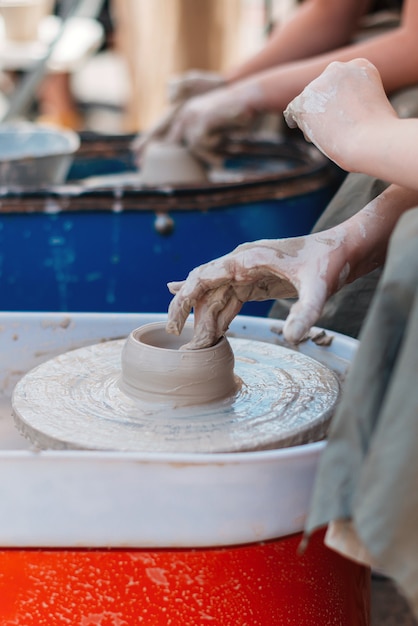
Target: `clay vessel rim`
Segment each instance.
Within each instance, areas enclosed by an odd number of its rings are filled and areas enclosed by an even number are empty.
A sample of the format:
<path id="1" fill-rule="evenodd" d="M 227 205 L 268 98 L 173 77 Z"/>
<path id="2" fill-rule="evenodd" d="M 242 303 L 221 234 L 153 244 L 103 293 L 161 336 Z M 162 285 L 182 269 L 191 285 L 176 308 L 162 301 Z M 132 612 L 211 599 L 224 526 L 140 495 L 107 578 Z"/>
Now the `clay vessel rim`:
<path id="1" fill-rule="evenodd" d="M 159 351 L 171 353 L 190 353 L 199 354 L 211 352 L 216 348 L 220 347 L 223 343 L 227 342 L 227 338 L 223 335 L 214 345 L 205 348 L 193 349 L 183 349 L 166 347 L 152 344 L 142 340 L 141 335 L 145 335 L 149 332 L 161 331 L 161 333 L 165 332 L 169 337 L 178 338 L 181 344 L 181 335 L 171 335 L 165 331 L 166 322 L 153 322 L 155 323 L 146 324 L 135 329 L 130 333 L 130 337 L 137 345 L 146 349 L 148 348 L 154 351 Z M 194 325 L 190 323 L 185 325 L 183 330 L 192 330 Z M 185 338 L 183 343 L 187 343 L 191 337 L 189 338 Z"/>

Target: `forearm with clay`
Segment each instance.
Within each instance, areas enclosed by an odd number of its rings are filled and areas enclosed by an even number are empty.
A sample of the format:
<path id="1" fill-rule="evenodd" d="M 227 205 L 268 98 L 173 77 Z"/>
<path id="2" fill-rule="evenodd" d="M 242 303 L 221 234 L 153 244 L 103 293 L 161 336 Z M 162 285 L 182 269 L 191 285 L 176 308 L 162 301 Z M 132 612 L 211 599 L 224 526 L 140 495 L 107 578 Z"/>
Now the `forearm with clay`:
<path id="1" fill-rule="evenodd" d="M 350 282 L 382 265 L 384 261 L 389 240 L 397 222 L 402 214 L 418 205 L 418 191 L 395 185 L 391 185 L 356 214 L 341 224 L 320 234 L 325 237 L 331 235 L 333 239 L 338 238 L 344 239 L 344 253 L 348 262 L 347 274 L 344 280 L 344 284 Z"/>
<path id="2" fill-rule="evenodd" d="M 302 273 L 298 289 L 298 299 L 291 309 L 284 326 L 284 336 L 290 343 L 298 343 L 316 322 L 320 315 L 327 299 L 345 285 L 383 265 L 389 241 L 395 226 L 402 214 L 418 205 L 418 191 L 392 185 L 350 219 L 329 230 L 307 236 L 311 250 L 311 267 L 314 273 Z M 325 242 L 329 249 L 325 257 L 321 248 Z"/>

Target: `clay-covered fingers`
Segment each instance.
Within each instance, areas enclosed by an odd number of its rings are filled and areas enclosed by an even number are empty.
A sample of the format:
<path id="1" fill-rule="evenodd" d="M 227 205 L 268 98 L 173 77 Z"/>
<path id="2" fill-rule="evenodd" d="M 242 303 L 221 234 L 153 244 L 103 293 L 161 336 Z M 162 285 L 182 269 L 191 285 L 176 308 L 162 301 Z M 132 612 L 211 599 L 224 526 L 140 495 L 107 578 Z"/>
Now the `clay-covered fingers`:
<path id="1" fill-rule="evenodd" d="M 183 329 L 184 325 L 194 306 L 194 302 L 188 298 L 177 294 L 169 304 L 168 313 L 168 318 L 166 326 L 166 331 L 171 334 L 180 335 Z"/>
<path id="2" fill-rule="evenodd" d="M 327 298 L 327 287 L 325 281 L 321 280 L 312 280 L 301 285 L 297 302 L 291 308 L 283 328 L 283 334 L 285 338 L 289 343 L 296 344 L 300 343 L 306 336 L 318 320 L 321 314 Z"/>
<path id="3" fill-rule="evenodd" d="M 314 100 L 314 93 L 313 88 L 307 87 L 301 94 L 293 99 L 288 105 L 283 114 L 286 124 L 291 128 L 299 128 L 302 132 L 306 140 L 310 142 L 314 142 L 314 137 L 313 132 L 320 121 L 319 115 L 325 112 L 324 106 L 319 106 L 315 109 L 317 103 L 321 100 L 325 103 L 327 94 L 317 94 L 316 104 L 313 104 Z M 318 115 L 313 126 L 310 122 L 310 117 L 312 113 Z"/>
<path id="4" fill-rule="evenodd" d="M 229 285 L 231 278 L 224 265 L 223 256 L 221 258 L 206 264 L 198 267 L 191 271 L 185 281 L 174 282 L 168 283 L 168 287 L 171 293 L 175 295 L 169 306 L 168 313 L 167 332 L 179 335 L 180 334 L 191 311 L 196 305 L 208 292 L 212 292 L 222 285 Z"/>
<path id="5" fill-rule="evenodd" d="M 381 126 L 396 115 L 386 96 L 379 73 L 375 66 L 365 59 L 356 59 L 345 63 L 333 62 L 297 96 L 290 102 L 284 112 L 285 121 L 291 127 L 299 127 L 307 140 L 313 143 L 329 158 L 348 171 L 357 171 L 358 161 L 364 150 L 364 138 L 374 131 L 380 133 Z"/>
<path id="6" fill-rule="evenodd" d="M 184 102 L 192 97 L 202 94 L 224 85 L 226 80 L 218 73 L 198 70 L 191 70 L 182 74 L 173 76 L 167 81 L 167 95 L 171 103 L 179 103 Z"/>
<path id="7" fill-rule="evenodd" d="M 185 281 L 181 281 L 172 281 L 166 284 L 169 290 L 172 295 L 176 295 L 183 285 L 184 285 Z"/>
<path id="8" fill-rule="evenodd" d="M 139 168 L 140 166 L 142 157 L 145 150 L 150 142 L 165 139 L 169 133 L 170 129 L 181 109 L 181 105 L 176 105 L 169 108 L 152 128 L 136 137 L 131 144 L 131 149 L 135 155 L 135 160 Z"/>
<path id="9" fill-rule="evenodd" d="M 298 120 L 296 112 L 300 110 L 299 102 L 301 97 L 300 95 L 292 100 L 288 105 L 284 111 L 283 114 L 285 121 L 289 128 L 298 128 Z"/>
<path id="10" fill-rule="evenodd" d="M 247 103 L 244 97 L 238 97 L 232 89 L 220 87 L 204 94 L 196 96 L 185 102 L 178 114 L 173 121 L 165 139 L 175 143 L 184 143 L 192 152 L 204 159 L 205 152 L 210 154 L 213 150 L 220 146 L 232 132 L 249 126 L 254 117 L 255 113 Z"/>
<path id="11" fill-rule="evenodd" d="M 194 335 L 192 340 L 183 347 L 186 349 L 201 349 L 214 345 L 226 332 L 232 319 L 237 315 L 242 306 L 242 302 L 238 300 L 232 285 L 222 285 L 221 287 L 207 292 L 196 304 L 194 311 Z"/>
<path id="12" fill-rule="evenodd" d="M 179 335 L 192 308 L 201 306 L 200 317 L 209 316 L 213 319 L 214 315 L 208 304 L 212 305 L 215 301 L 213 294 L 228 293 L 230 301 L 236 303 L 227 308 L 225 300 L 219 310 L 236 311 L 239 304 L 252 300 L 265 300 L 280 297 L 293 297 L 297 292 L 294 280 L 291 276 L 292 268 L 296 262 L 297 242 L 288 240 L 278 243 L 274 239 L 239 245 L 229 254 L 194 269 L 184 282 L 171 283 L 167 286 L 175 296 L 169 306 L 167 331 Z M 225 319 L 224 327 L 232 319 L 229 314 L 224 313 Z M 216 290 L 226 288 L 225 292 Z M 204 307 L 201 302 L 207 302 Z M 211 294 L 209 299 L 206 294 Z"/>
<path id="13" fill-rule="evenodd" d="M 216 130 L 212 116 L 199 109 L 199 105 L 198 98 L 194 98 L 183 107 L 173 119 L 166 135 L 166 140 L 173 143 L 182 144 L 186 145 L 196 156 L 205 162 L 211 163 L 213 158 L 212 154 L 223 140 L 223 135 Z"/>
<path id="14" fill-rule="evenodd" d="M 208 166 L 219 167 L 224 162 L 224 156 L 220 153 L 219 149 L 225 139 L 223 133 L 213 132 L 208 132 L 205 126 L 205 120 L 198 118 L 193 123 L 191 117 L 185 116 L 181 114 L 174 122 L 166 136 L 166 140 L 172 143 L 185 145 L 197 159 Z"/>
<path id="15" fill-rule="evenodd" d="M 340 76 L 346 73 L 348 64 L 339 62 L 331 62 L 320 75 L 309 83 L 298 96 L 297 96 L 289 103 L 284 111 L 283 115 L 287 125 L 291 128 L 299 127 L 304 134 L 307 140 L 312 141 L 312 136 L 320 119 L 335 99 L 339 88 Z"/>

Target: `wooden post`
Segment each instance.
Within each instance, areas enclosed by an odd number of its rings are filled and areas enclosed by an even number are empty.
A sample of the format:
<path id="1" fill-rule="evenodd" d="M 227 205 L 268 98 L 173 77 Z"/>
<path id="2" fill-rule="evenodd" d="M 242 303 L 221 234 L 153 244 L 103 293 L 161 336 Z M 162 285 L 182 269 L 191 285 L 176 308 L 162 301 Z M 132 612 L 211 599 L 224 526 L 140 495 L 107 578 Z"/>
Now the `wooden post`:
<path id="1" fill-rule="evenodd" d="M 240 27 L 241 0 L 114 0 L 114 12 L 118 45 L 127 61 L 131 83 L 131 95 L 126 117 L 126 130 L 136 132 L 147 128 L 158 120 L 167 105 L 166 92 L 167 81 L 170 76 L 192 69 L 221 71 L 236 61 Z"/>

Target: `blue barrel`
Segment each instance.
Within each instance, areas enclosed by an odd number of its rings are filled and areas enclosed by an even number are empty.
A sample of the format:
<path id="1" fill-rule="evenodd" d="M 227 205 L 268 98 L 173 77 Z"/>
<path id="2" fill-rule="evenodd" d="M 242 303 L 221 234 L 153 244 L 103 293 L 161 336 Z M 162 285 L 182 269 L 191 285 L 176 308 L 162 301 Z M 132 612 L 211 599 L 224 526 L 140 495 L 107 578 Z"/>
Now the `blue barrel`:
<path id="1" fill-rule="evenodd" d="M 30 311 L 137 312 L 164 312 L 171 298 L 166 286 L 168 281 L 184 279 L 193 267 L 229 252 L 240 243 L 265 238 L 296 236 L 309 232 L 342 180 L 341 173 L 312 146 L 297 140 L 235 146 L 225 158 L 230 171 L 245 172 L 242 180 L 196 186 L 147 189 L 133 186 L 93 189 L 83 184 L 83 177 L 134 170 L 129 138 L 85 136 L 66 183 L 57 189 L 0 189 L 0 291 L 3 310 Z M 272 302 L 245 304 L 243 314 L 266 315 Z"/>

